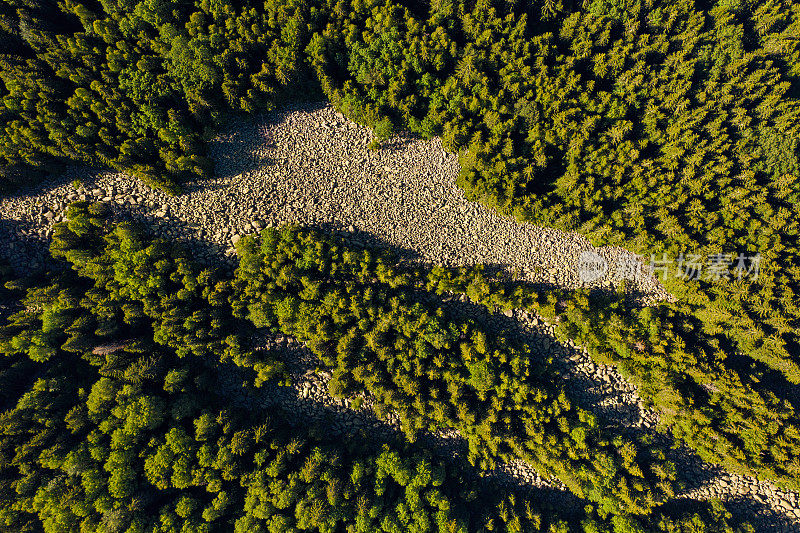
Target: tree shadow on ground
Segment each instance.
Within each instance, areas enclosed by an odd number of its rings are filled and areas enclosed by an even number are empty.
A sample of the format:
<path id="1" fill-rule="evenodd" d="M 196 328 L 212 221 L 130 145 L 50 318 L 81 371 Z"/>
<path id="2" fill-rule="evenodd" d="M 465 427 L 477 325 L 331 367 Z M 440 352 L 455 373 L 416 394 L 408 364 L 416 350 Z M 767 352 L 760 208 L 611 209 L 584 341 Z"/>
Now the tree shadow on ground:
<path id="1" fill-rule="evenodd" d="M 49 256 L 49 240 L 31 235 L 19 235 L 24 232 L 33 233 L 34 224 L 28 222 L 11 219 L 0 218 L 0 255 L 0 259 L 7 263 L 17 276 L 30 276 L 41 272 L 48 268 L 52 268 L 59 263 Z"/>
<path id="2" fill-rule="evenodd" d="M 267 168 L 275 164 L 275 160 L 266 155 L 267 150 L 274 148 L 276 141 L 269 132 L 272 127 L 285 121 L 294 112 L 314 113 L 332 104 L 326 101 L 306 101 L 304 102 L 287 102 L 273 110 L 262 112 L 255 115 L 238 117 L 238 120 L 231 120 L 221 128 L 218 134 L 209 145 L 209 158 L 215 162 L 214 175 L 215 179 L 229 179 L 255 170 Z M 378 142 L 378 149 L 393 152 L 400 152 L 406 149 L 409 144 L 420 138 L 408 132 L 401 132 L 396 135 Z M 201 187 L 206 180 L 199 180 L 195 183 L 186 183 L 184 190 Z M 340 120 L 353 122 L 343 116 Z"/>
<path id="3" fill-rule="evenodd" d="M 265 154 L 265 149 L 274 147 L 275 140 L 269 133 L 269 128 L 284 121 L 293 112 L 301 111 L 310 113 L 329 105 L 327 102 L 297 102 L 287 104 L 271 111 L 262 112 L 252 116 L 243 117 L 239 120 L 232 120 L 220 129 L 218 134 L 209 145 L 209 156 L 215 163 L 213 175 L 217 178 L 226 179 L 264 167 L 274 163 Z"/>

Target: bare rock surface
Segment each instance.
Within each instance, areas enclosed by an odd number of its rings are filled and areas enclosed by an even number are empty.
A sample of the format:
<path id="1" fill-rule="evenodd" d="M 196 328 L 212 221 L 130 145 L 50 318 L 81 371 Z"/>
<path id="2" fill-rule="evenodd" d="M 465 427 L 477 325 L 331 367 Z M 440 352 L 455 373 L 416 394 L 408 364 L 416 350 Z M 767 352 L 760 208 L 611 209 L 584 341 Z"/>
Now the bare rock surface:
<path id="1" fill-rule="evenodd" d="M 507 219 L 466 198 L 455 182 L 459 169 L 458 157 L 443 150 L 440 139 L 422 140 L 395 138 L 370 151 L 371 131 L 346 120 L 331 107 L 321 104 L 284 109 L 229 126 L 212 145 L 210 153 L 216 164 L 215 178 L 186 184 L 186 193 L 176 197 L 152 190 L 127 175 L 76 167 L 34 188 L 0 200 L 0 254 L 21 274 L 41 267 L 47 259 L 46 246 L 55 223 L 63 220 L 65 206 L 76 200 L 98 200 L 113 205 L 118 216 L 146 222 L 157 235 L 188 244 L 199 263 L 232 265 L 238 240 L 265 227 L 287 223 L 310 224 L 341 232 L 357 245 L 385 244 L 407 259 L 451 265 L 487 264 L 505 269 L 525 279 L 568 287 L 589 286 L 611 287 L 625 278 L 636 297 L 646 302 L 670 297 L 641 264 L 649 261 L 619 248 L 595 248 L 582 236 Z M 491 320 L 512 321 L 540 350 L 552 353 L 564 364 L 562 378 L 581 403 L 621 429 L 657 432 L 657 413 L 644 409 L 635 389 L 611 366 L 594 364 L 581 348 L 554 340 L 551 328 L 538 318 L 517 311 L 511 317 L 493 314 Z M 681 476 L 690 487 L 681 497 L 703 499 L 714 497 L 734 501 L 743 514 L 757 521 L 759 531 L 800 531 L 800 503 L 797 493 L 783 492 L 769 483 L 729 474 L 700 460 L 687 449 L 675 449 Z M 370 430 L 397 431 L 397 420 L 376 418 L 366 397 L 359 409 L 327 394 L 326 377 L 314 372 L 308 361 L 295 367 L 293 387 L 273 387 L 271 394 L 240 398 L 254 408 L 279 401 L 291 413 L 322 413 L 343 431 L 354 425 L 369 424 Z M 524 463 L 514 462 L 491 473 L 513 484 L 562 490 L 558 481 L 544 479 Z M 432 442 L 457 455 L 461 437 L 451 434 L 431 435 Z M 586 257 L 601 258 L 599 269 L 582 276 L 581 266 Z"/>

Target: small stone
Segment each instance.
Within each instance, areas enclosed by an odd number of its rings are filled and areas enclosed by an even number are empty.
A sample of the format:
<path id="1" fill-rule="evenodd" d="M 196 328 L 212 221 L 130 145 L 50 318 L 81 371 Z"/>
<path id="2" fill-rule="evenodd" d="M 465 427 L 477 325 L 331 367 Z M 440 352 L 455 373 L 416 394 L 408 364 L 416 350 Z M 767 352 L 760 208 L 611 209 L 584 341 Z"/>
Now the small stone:
<path id="1" fill-rule="evenodd" d="M 235 245 L 240 241 L 241 237 L 239 234 L 234 234 L 231 238 L 231 243 Z"/>

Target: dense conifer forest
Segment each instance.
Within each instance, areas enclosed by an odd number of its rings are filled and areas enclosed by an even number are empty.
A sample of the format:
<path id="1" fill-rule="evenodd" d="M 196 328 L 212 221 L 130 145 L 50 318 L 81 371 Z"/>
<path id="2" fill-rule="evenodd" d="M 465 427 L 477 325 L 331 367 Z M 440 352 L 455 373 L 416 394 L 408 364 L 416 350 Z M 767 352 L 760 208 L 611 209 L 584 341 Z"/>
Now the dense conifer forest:
<path id="1" fill-rule="evenodd" d="M 13 302 L 0 332 L 0 527 L 12 531 L 725 531 L 752 526 L 734 521 L 720 502 L 675 505 L 682 487 L 667 445 L 636 433 L 622 434 L 599 423 L 555 378 L 554 361 L 512 335 L 452 312 L 447 300 L 461 295 L 490 311 L 527 308 L 557 326 L 558 335 L 586 347 L 595 361 L 615 365 L 659 414 L 661 429 L 711 463 L 800 491 L 800 340 L 798 206 L 800 194 L 800 4 L 791 0 L 472 0 L 266 0 L 146 1 L 4 0 L 0 2 L 0 193 L 11 194 L 75 162 L 123 171 L 171 194 L 180 194 L 184 183 L 213 176 L 207 145 L 227 119 L 268 109 L 298 95 L 327 98 L 346 116 L 373 128 L 379 142 L 397 133 L 440 138 L 462 161 L 458 183 L 467 197 L 520 220 L 580 233 L 596 244 L 621 246 L 661 265 L 691 256 L 719 259 L 715 276 L 662 276 L 673 301 L 638 307 L 620 286 L 617 292 L 536 287 L 482 270 L 405 265 L 388 253 L 357 247 L 316 229 L 285 227 L 241 240 L 236 274 L 202 268 L 181 248 L 149 237 L 147 229 L 114 222 L 101 204 L 76 203 L 52 234 L 50 269 L 23 278 L 0 266 L 0 302 Z M 291 425 L 284 413 L 255 413 L 235 405 L 214 384 L 220 366 L 237 366 L 253 389 L 290 380 L 281 360 L 250 345 L 257 331 L 281 332 L 305 343 L 333 376 L 329 390 L 335 397 L 371 396 L 379 414 L 397 413 L 403 436 L 378 448 L 334 439 L 319 430 Z M 577 514 L 549 506 L 544 499 L 469 477 L 516 458 L 557 479 L 587 505 Z M 468 440 L 471 470 L 444 460 L 416 443 L 420 433 L 453 428 Z"/>
<path id="2" fill-rule="evenodd" d="M 542 370 L 527 373 L 515 383 L 523 390 L 541 387 L 525 414 L 515 413 L 513 399 L 490 408 L 483 423 L 474 416 L 492 380 L 509 371 L 487 357 L 505 339 L 488 337 L 476 324 L 464 323 L 434 308 L 437 287 L 469 279 L 471 272 L 397 271 L 384 261 L 391 258 L 347 247 L 319 233 L 290 228 L 265 233 L 259 247 L 250 239 L 235 278 L 194 265 L 183 250 L 150 238 L 131 225 L 111 223 L 100 204 L 71 206 L 69 222 L 60 224 L 50 252 L 65 266 L 57 273 L 5 283 L 23 305 L 0 331 L 2 414 L 0 418 L 0 524 L 12 531 L 439 531 L 725 531 L 750 525 L 733 523 L 720 503 L 674 508 L 640 496 L 647 485 L 656 496 L 667 492 L 669 467 L 656 446 L 604 436 L 590 414 L 570 406 L 566 394 L 541 380 Z M 391 441 L 375 449 L 357 438 L 348 444 L 326 438 L 324 429 L 289 425 L 280 411 L 265 415 L 235 406 L 214 384 L 222 365 L 239 365 L 250 377 L 245 388 L 287 379 L 279 361 L 257 356 L 244 335 L 256 327 L 300 334 L 329 357 L 337 359 L 335 394 L 352 394 L 362 387 L 402 414 L 406 432 L 437 424 L 458 424 L 476 442 L 475 453 L 489 459 L 514 451 L 573 481 L 576 493 L 599 505 L 569 514 L 536 497 L 478 483 L 467 471 L 412 444 Z M 389 375 L 376 374 L 366 385 L 357 378 L 377 369 L 373 363 L 358 361 L 372 351 L 397 359 L 397 365 L 428 365 L 431 377 L 424 377 L 432 398 L 409 399 Z M 395 321 L 399 312 L 414 321 L 427 312 L 439 317 L 412 347 L 399 330 L 416 324 Z M 465 399 L 462 417 L 445 401 L 435 402 L 437 381 Z M 467 377 L 452 358 L 454 344 L 474 355 Z M 340 311 L 322 320 L 311 296 L 314 290 L 327 292 L 322 301 Z M 351 331 L 332 347 L 324 333 L 344 327 Z M 412 389 L 420 386 L 411 373 L 398 372 L 395 380 Z M 439 414 L 428 420 L 413 409 L 424 400 Z M 283 296 L 280 288 L 306 284 L 299 298 Z M 497 426 L 510 412 L 522 417 L 524 424 Z M 514 354 L 509 366 L 534 364 Z M 327 282 L 307 278 L 308 272 L 323 272 Z M 351 301 L 358 293 L 375 304 Z M 379 298 L 381 292 L 391 293 L 391 304 Z M 636 465 L 645 456 L 650 464 Z"/>

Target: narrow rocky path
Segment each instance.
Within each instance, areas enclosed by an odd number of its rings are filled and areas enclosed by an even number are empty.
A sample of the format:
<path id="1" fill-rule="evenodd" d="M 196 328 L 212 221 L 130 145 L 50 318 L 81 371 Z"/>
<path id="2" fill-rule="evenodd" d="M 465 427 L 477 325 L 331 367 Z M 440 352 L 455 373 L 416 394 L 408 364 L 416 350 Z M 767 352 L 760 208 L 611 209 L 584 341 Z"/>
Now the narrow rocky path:
<path id="1" fill-rule="evenodd" d="M 407 258 L 452 265 L 487 264 L 504 268 L 532 281 L 575 287 L 584 283 L 579 274 L 580 255 L 590 251 L 601 256 L 609 268 L 588 286 L 612 286 L 624 278 L 645 301 L 670 297 L 657 282 L 636 265 L 636 256 L 618 248 L 593 248 L 583 236 L 516 222 L 466 199 L 454 183 L 459 170 L 458 157 L 444 152 L 438 139 L 426 141 L 395 138 L 376 151 L 366 148 L 372 138 L 369 130 L 349 122 L 331 108 L 322 104 L 282 110 L 234 124 L 220 135 L 210 150 L 216 165 L 216 178 L 188 184 L 186 193 L 175 198 L 147 188 L 125 175 L 74 167 L 52 181 L 0 201 L 0 256 L 7 259 L 21 273 L 41 267 L 53 224 L 62 219 L 65 206 L 76 199 L 97 199 L 114 205 L 119 215 L 145 221 L 155 232 L 170 239 L 189 243 L 198 261 L 217 264 L 234 258 L 233 244 L 243 236 L 267 226 L 288 223 L 311 224 L 342 232 L 355 243 L 389 246 Z M 535 317 L 518 313 L 511 317 L 498 316 L 497 320 L 513 320 L 535 337 L 540 348 L 554 353 L 564 362 L 564 377 L 587 405 L 622 427 L 638 427 L 651 432 L 658 416 L 642 409 L 636 390 L 610 366 L 596 365 L 579 348 L 555 342 L 547 327 Z M 701 462 L 687 450 L 678 450 L 683 476 L 691 487 L 684 497 L 705 499 L 713 496 L 736 501 L 743 514 L 760 517 L 760 531 L 800 531 L 800 501 L 797 494 L 776 490 L 771 484 L 729 474 Z M 279 391 L 283 398 L 297 398 L 308 409 L 334 404 L 349 417 L 351 409 L 326 396 L 325 377 L 306 370 L 297 374 L 293 391 Z M 557 487 L 522 464 L 506 465 L 503 470 L 520 484 Z"/>

